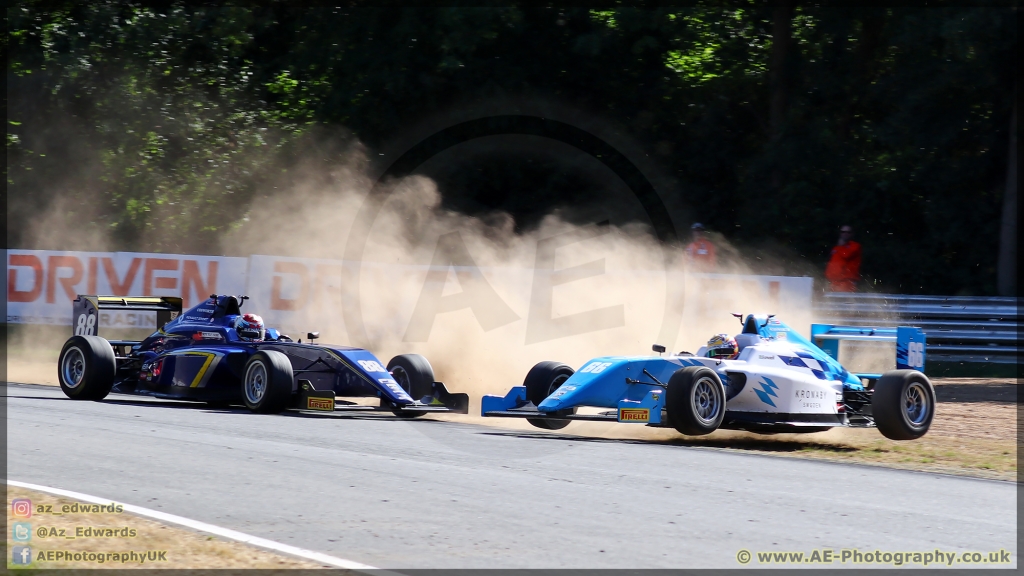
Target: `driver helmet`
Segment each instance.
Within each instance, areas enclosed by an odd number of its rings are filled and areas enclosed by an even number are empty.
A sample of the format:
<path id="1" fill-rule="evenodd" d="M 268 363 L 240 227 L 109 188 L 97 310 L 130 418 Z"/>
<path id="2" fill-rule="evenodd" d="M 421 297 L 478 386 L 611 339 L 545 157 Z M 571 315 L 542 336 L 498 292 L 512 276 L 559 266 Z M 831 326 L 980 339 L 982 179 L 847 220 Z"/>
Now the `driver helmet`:
<path id="1" fill-rule="evenodd" d="M 707 356 L 711 358 L 722 359 L 733 359 L 738 355 L 739 351 L 738 345 L 735 339 L 727 334 L 718 334 L 709 339 L 707 346 Z"/>
<path id="2" fill-rule="evenodd" d="M 265 325 L 263 319 L 258 315 L 249 313 L 239 316 L 235 323 L 235 329 L 240 339 L 244 341 L 257 342 L 263 341 L 265 336 Z"/>

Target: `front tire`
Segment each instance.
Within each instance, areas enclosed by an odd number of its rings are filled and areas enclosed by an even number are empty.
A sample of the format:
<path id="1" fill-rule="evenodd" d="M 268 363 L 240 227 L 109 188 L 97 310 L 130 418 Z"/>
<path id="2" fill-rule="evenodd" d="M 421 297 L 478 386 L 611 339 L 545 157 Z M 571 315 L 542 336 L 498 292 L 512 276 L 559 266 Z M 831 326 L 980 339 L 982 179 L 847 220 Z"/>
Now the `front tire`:
<path id="1" fill-rule="evenodd" d="M 666 407 L 669 420 L 675 429 L 683 434 L 692 436 L 707 435 L 718 429 L 724 418 L 726 403 L 725 390 L 717 374 L 709 368 L 691 366 L 676 371 L 669 380 L 666 393 Z"/>
<path id="2" fill-rule="evenodd" d="M 545 361 L 535 365 L 526 376 L 524 383 L 526 390 L 526 398 L 535 405 L 539 405 L 545 399 L 557 390 L 575 371 L 569 366 L 558 362 Z M 567 419 L 538 419 L 528 418 L 527 421 L 534 426 L 542 429 L 555 430 L 562 429 L 571 422 Z M 575 413 L 575 408 L 559 411 L 555 414 L 568 416 Z"/>
<path id="3" fill-rule="evenodd" d="M 292 394 L 294 377 L 291 364 L 286 355 L 276 351 L 267 350 L 254 353 L 246 363 L 243 371 L 242 388 L 242 397 L 247 408 L 256 413 L 279 413 L 286 408 Z"/>
<path id="4" fill-rule="evenodd" d="M 114 352 L 108 341 L 99 336 L 74 336 L 67 340 L 60 354 L 58 364 L 58 377 L 61 388 L 69 398 L 77 400 L 100 400 L 106 397 L 113 386 L 117 370 Z"/>
<path id="5" fill-rule="evenodd" d="M 915 370 L 897 370 L 884 373 L 873 389 L 871 407 L 876 426 L 885 437 L 894 440 L 910 440 L 920 438 L 928 431 L 935 411 L 935 393 L 932 385 L 925 375 Z"/>
<path id="6" fill-rule="evenodd" d="M 433 394 L 433 384 L 435 377 L 430 363 L 424 356 L 417 354 L 404 354 L 393 357 L 387 364 L 387 369 L 394 379 L 413 399 L 418 401 Z M 391 411 L 396 417 L 411 419 L 423 416 L 426 412 L 406 411 L 396 408 Z M 382 405 L 387 401 L 382 397 Z"/>
<path id="7" fill-rule="evenodd" d="M 435 378 L 432 367 L 429 362 L 424 356 L 417 354 L 404 354 L 393 357 L 387 364 L 387 369 L 397 383 L 415 400 L 420 400 L 425 397 L 432 395 Z"/>

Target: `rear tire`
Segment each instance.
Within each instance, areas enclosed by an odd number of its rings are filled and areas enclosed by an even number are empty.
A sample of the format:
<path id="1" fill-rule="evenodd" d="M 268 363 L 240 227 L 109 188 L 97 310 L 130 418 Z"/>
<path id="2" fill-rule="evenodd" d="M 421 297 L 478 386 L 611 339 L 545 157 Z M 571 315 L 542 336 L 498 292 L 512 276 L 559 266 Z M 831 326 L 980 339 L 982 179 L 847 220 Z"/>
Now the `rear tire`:
<path id="1" fill-rule="evenodd" d="M 114 351 L 106 339 L 96 336 L 74 336 L 67 340 L 60 354 L 58 364 L 58 377 L 61 388 L 69 398 L 77 400 L 101 400 L 107 396 L 113 386 L 117 370 Z"/>
<path id="2" fill-rule="evenodd" d="M 575 371 L 569 366 L 558 362 L 546 361 L 535 365 L 526 376 L 524 383 L 526 390 L 526 398 L 535 405 L 539 405 L 545 399 L 557 390 Z M 555 430 L 562 429 L 569 424 L 571 420 L 538 419 L 528 418 L 527 421 L 534 426 L 542 429 Z M 568 416 L 575 413 L 575 408 L 559 411 L 555 414 Z"/>
<path id="3" fill-rule="evenodd" d="M 393 357 L 387 365 L 387 369 L 394 379 L 413 399 L 418 401 L 433 394 L 433 384 L 435 377 L 430 363 L 424 356 L 417 354 L 404 354 Z M 402 418 L 415 418 L 423 416 L 426 412 L 409 412 L 395 409 L 391 411 L 396 416 Z M 386 401 L 382 399 L 382 403 Z"/>
<path id="4" fill-rule="evenodd" d="M 675 371 L 669 380 L 666 393 L 666 408 L 669 421 L 676 430 L 685 435 L 697 436 L 709 434 L 718 429 L 724 418 L 726 403 L 725 390 L 717 374 L 709 368 L 692 366 Z"/>
<path id="5" fill-rule="evenodd" d="M 871 407 L 876 426 L 885 437 L 894 440 L 910 440 L 919 438 L 927 432 L 935 412 L 935 393 L 932 385 L 925 375 L 915 370 L 896 370 L 885 373 L 876 383 L 872 396 Z"/>
<path id="6" fill-rule="evenodd" d="M 243 371 L 242 388 L 242 397 L 246 407 L 256 413 L 278 413 L 284 410 L 292 396 L 294 379 L 291 363 L 286 355 L 280 352 L 269 350 L 254 353 L 246 363 Z"/>

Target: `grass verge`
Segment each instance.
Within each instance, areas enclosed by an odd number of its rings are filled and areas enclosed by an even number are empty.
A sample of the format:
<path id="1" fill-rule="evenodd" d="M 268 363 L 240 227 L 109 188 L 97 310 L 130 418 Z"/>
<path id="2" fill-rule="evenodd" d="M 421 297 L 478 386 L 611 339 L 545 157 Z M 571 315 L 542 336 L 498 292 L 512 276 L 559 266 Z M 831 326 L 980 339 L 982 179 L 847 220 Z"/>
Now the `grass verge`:
<path id="1" fill-rule="evenodd" d="M 35 568 L 41 569 L 150 568 L 192 569 L 298 569 L 321 568 L 319 564 L 278 554 L 182 528 L 173 527 L 127 513 L 72 513 L 57 515 L 44 510 L 60 511 L 62 506 L 75 504 L 74 500 L 7 485 L 7 525 L 9 529 L 4 552 L 9 569 Z M 46 561 L 47 554 L 52 551 L 109 553 L 96 555 L 93 561 Z M 13 499 L 31 500 L 32 516 L 27 518 L 13 516 Z M 20 556 L 20 547 L 29 547 L 31 561 L 27 564 L 14 564 L 15 556 Z M 29 537 L 29 541 L 14 541 L 15 535 Z"/>

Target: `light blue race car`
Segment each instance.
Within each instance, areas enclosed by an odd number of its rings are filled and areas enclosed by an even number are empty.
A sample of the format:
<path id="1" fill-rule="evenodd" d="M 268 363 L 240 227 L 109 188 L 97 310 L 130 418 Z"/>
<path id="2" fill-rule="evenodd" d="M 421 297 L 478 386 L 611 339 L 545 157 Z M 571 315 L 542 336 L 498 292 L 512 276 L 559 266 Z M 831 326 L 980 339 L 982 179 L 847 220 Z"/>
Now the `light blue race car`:
<path id="1" fill-rule="evenodd" d="M 522 386 L 513 387 L 505 396 L 483 396 L 481 410 L 484 417 L 524 417 L 534 426 L 551 430 L 563 428 L 573 420 L 612 421 L 673 428 L 686 435 L 705 435 L 719 428 L 766 432 L 818 432 L 834 427 L 877 427 L 882 434 L 893 440 L 919 439 L 929 429 L 935 410 L 935 389 L 924 374 L 925 338 L 921 329 L 912 327 L 883 328 L 812 325 L 813 343 L 771 315 L 747 315 L 736 339 L 740 352 L 734 360 L 706 357 L 706 347 L 694 354 L 682 352 L 671 356 L 616 356 L 593 358 L 576 371 L 566 364 L 544 361 L 531 368 Z M 882 374 L 852 374 L 837 361 L 840 340 L 896 341 L 896 369 Z M 609 408 L 601 413 L 578 414 L 580 407 Z M 655 344 L 654 351 L 663 353 L 665 348 Z"/>

